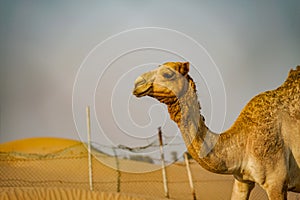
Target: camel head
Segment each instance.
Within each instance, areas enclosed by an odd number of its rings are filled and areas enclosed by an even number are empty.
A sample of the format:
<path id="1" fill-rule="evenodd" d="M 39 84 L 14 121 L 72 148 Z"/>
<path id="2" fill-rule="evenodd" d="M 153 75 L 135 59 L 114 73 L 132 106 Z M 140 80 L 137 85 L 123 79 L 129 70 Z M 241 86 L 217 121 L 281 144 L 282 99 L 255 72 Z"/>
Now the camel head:
<path id="1" fill-rule="evenodd" d="M 189 70 L 189 62 L 167 62 L 160 66 L 156 69 L 149 72 L 145 73 L 138 77 L 135 81 L 135 87 L 133 93 L 136 97 L 148 96 L 153 97 L 164 103 L 171 103 L 181 97 L 187 91 L 189 84 L 189 80 L 191 80 L 188 74 Z"/>

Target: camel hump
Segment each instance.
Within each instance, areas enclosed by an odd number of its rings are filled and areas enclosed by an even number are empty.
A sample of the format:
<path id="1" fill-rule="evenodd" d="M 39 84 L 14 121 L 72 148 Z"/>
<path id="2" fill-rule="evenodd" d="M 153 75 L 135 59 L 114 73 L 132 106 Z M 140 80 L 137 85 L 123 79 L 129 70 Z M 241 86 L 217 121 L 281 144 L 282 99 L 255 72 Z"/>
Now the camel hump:
<path id="1" fill-rule="evenodd" d="M 293 69 L 291 69 L 289 73 L 288 78 L 289 79 L 295 80 L 296 79 L 300 79 L 300 65 L 298 65 L 295 70 Z"/>
<path id="2" fill-rule="evenodd" d="M 283 85 L 283 86 L 288 87 L 294 86 L 299 87 L 300 83 L 300 65 L 299 65 L 295 68 L 297 69 L 292 69 L 290 70 L 287 78 Z"/>
<path id="3" fill-rule="evenodd" d="M 287 106 L 290 115 L 298 119 L 300 119 L 300 70 L 300 66 L 298 65 L 295 69 L 291 69 L 286 80 L 283 84 L 277 91 L 278 96 L 280 97 L 280 101 Z"/>

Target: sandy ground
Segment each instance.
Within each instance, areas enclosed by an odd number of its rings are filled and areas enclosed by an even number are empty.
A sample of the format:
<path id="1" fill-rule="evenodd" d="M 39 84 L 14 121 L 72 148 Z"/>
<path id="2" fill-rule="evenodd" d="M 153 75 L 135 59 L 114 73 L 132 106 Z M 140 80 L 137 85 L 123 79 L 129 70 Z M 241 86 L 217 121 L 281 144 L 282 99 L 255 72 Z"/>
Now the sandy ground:
<path id="1" fill-rule="evenodd" d="M 26 200 L 31 199 L 54 200 L 66 200 L 70 199 L 75 200 L 82 200 L 86 199 L 91 200 L 154 200 L 158 198 L 135 195 L 131 195 L 122 193 L 113 193 L 94 191 L 85 190 L 81 189 L 63 188 L 36 188 L 30 187 L 32 188 L 0 188 L 0 200 Z"/>
<path id="2" fill-rule="evenodd" d="M 89 189 L 89 183 L 87 153 L 85 146 L 80 142 L 72 140 L 49 138 L 35 138 L 12 142 L 0 145 L 0 199 L 106 199 L 164 199 L 164 192 L 161 171 L 157 165 L 128 160 L 119 160 L 119 166 L 122 170 L 118 172 L 110 166 L 116 167 L 116 162 L 115 158 L 99 153 L 94 152 L 92 163 L 93 175 L 93 193 Z M 208 172 L 203 169 L 195 162 L 191 162 L 191 169 L 194 182 L 197 199 L 206 200 L 225 200 L 230 198 L 233 180 L 232 176 L 226 176 L 218 175 Z M 171 199 L 193 199 L 190 189 L 185 165 L 182 163 L 176 163 L 167 167 L 167 171 L 169 194 Z M 252 193 L 250 199 L 257 199 L 262 200 L 267 199 L 265 192 L 257 186 Z M 300 196 L 290 193 L 288 198 L 293 200 Z M 137 173 L 130 173 L 125 171 L 134 171 Z"/>

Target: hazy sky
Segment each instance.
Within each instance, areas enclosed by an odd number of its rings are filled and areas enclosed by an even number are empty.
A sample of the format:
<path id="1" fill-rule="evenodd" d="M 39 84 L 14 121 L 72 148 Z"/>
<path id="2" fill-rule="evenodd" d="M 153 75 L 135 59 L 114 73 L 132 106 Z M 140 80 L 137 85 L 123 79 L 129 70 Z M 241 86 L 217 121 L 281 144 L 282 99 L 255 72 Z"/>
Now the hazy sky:
<path id="1" fill-rule="evenodd" d="M 299 0 L 277 1 L 182 1 L 175 0 L 163 1 L 140 1 L 134 0 L 118 1 L 43 1 L 0 1 L 0 104 L 0 143 L 22 138 L 46 136 L 79 139 L 72 113 L 72 94 L 77 72 L 89 52 L 108 37 L 129 29 L 145 27 L 159 27 L 175 30 L 190 36 L 205 48 L 217 66 L 223 80 L 226 93 L 226 118 L 223 130 L 229 128 L 243 107 L 252 97 L 260 92 L 275 88 L 284 81 L 290 68 L 300 64 L 300 4 Z M 95 77 L 99 79 L 95 92 L 96 115 L 104 133 L 114 144 L 136 145 L 144 137 L 149 139 L 160 124 L 167 133 L 177 128 L 170 120 L 165 109 L 149 98 L 137 99 L 131 95 L 134 78 L 139 74 L 155 67 L 158 62 L 179 58 L 169 53 L 149 50 L 126 55 L 114 62 L 100 79 L 99 74 L 106 68 L 99 62 L 109 58 L 102 54 L 98 54 L 99 70 Z M 205 117 L 210 118 L 211 108 L 217 108 L 225 103 L 211 101 L 204 91 L 199 91 L 199 96 Z M 108 46 L 105 54 L 111 55 L 123 48 L 123 43 L 129 42 L 125 38 L 115 46 Z M 201 84 L 202 80 L 194 78 L 200 88 L 209 88 L 214 86 Z M 203 69 L 195 64 L 191 77 L 197 77 L 196 71 Z M 155 44 L 156 39 L 149 34 L 149 40 Z M 170 52 L 173 44 L 178 44 L 175 39 L 170 45 Z M 122 132 L 122 128 L 127 129 L 124 137 Z M 142 134 L 135 130 L 146 130 Z M 133 44 L 136 39 L 129 38 Z M 96 142 L 107 144 L 104 140 Z M 135 126 L 139 129 L 129 128 Z M 216 129 L 212 123 L 212 129 Z"/>

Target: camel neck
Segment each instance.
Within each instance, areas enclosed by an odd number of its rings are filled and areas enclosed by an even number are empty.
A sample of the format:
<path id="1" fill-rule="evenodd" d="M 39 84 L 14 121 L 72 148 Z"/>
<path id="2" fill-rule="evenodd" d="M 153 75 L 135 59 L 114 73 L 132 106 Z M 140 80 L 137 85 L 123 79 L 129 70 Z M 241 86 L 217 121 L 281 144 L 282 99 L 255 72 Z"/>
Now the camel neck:
<path id="1" fill-rule="evenodd" d="M 168 105 L 168 110 L 171 118 L 178 126 L 182 134 L 182 136 L 189 152 L 194 159 L 204 168 L 210 171 L 217 173 L 222 173 L 224 174 L 231 173 L 232 170 L 235 170 L 236 163 L 231 163 L 226 160 L 231 156 L 227 150 L 236 145 L 229 140 L 233 138 L 227 136 L 231 133 L 227 132 L 220 134 L 216 134 L 209 130 L 205 123 L 204 117 L 202 116 L 200 111 L 201 109 L 200 105 L 198 101 L 197 94 L 195 88 L 190 86 L 187 90 L 185 94 L 171 104 Z"/>

